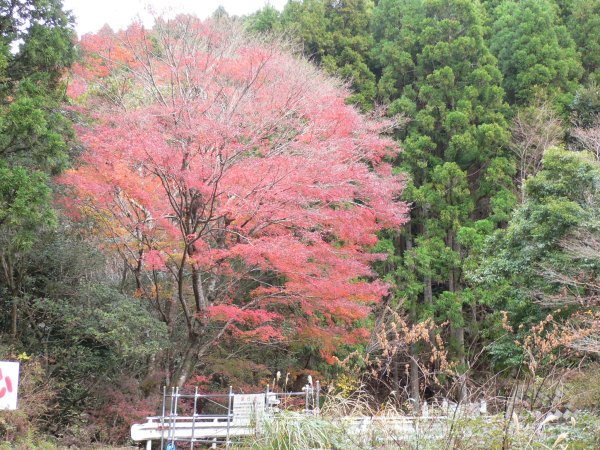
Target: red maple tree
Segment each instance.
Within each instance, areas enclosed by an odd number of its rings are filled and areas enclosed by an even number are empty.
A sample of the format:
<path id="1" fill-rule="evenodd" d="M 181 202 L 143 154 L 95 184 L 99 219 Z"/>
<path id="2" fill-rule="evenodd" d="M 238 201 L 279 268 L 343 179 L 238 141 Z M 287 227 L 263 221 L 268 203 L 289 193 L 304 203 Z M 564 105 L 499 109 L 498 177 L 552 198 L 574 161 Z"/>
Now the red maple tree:
<path id="1" fill-rule="evenodd" d="M 392 123 L 363 117 L 343 100 L 349 94 L 340 82 L 327 77 L 273 39 L 249 35 L 232 21 L 204 21 L 185 15 L 168 21 L 159 19 L 150 31 L 136 23 L 118 34 L 108 29 L 82 37 L 83 61 L 75 68 L 68 92 L 92 120 L 91 125 L 79 127 L 79 136 L 86 149 L 80 166 L 64 175 L 60 182 L 73 188 L 73 208 L 94 219 L 112 249 L 118 251 L 135 279 L 138 295 L 147 300 L 171 330 L 184 325 L 186 338 L 172 380 L 180 386 L 190 377 L 197 362 L 220 339 L 226 336 L 264 340 L 288 339 L 301 334 L 321 339 L 323 357 L 332 357 L 337 341 L 362 339 L 366 331 L 353 327 L 386 292 L 384 283 L 374 280 L 370 262 L 378 256 L 368 253 L 382 227 L 399 227 L 406 219 L 407 206 L 397 199 L 403 183 L 384 160 L 399 150 L 391 139 L 380 136 Z"/>

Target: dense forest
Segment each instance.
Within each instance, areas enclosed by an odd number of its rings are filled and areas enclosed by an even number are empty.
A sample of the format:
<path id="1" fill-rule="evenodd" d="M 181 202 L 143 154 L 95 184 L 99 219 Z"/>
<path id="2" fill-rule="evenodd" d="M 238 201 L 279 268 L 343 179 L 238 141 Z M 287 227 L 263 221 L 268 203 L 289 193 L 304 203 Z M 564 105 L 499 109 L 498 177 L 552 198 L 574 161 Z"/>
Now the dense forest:
<path id="1" fill-rule="evenodd" d="M 337 396 L 365 391 L 375 403 L 394 402 L 416 415 L 424 402 L 434 398 L 465 402 L 486 397 L 500 411 L 519 393 L 552 380 L 580 394 L 576 406 L 597 413 L 600 402 L 598 367 L 600 341 L 600 0 L 290 0 L 282 11 L 268 5 L 247 17 L 232 17 L 221 7 L 206 21 L 186 15 L 157 20 L 151 29 L 135 23 L 125 30 L 103 29 L 76 39 L 73 17 L 58 0 L 0 0 L 0 360 L 21 361 L 20 406 L 16 412 L 0 412 L 0 440 L 32 449 L 39 436 L 66 447 L 127 444 L 130 424 L 156 412 L 164 384 L 220 393 L 232 385 L 240 391 L 299 390 L 310 375 Z M 525 408 L 544 408 L 536 393 Z"/>

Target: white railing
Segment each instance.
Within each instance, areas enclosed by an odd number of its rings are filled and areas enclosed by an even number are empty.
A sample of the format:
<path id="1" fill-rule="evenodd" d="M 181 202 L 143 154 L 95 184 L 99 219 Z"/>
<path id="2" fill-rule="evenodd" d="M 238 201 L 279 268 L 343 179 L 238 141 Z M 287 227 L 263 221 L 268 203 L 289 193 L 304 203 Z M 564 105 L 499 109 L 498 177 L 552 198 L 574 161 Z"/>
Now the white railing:
<path id="1" fill-rule="evenodd" d="M 135 441 L 147 441 L 147 449 L 151 449 L 153 440 L 160 440 L 160 449 L 164 448 L 164 443 L 189 442 L 192 450 L 195 443 L 207 443 L 215 445 L 219 441 L 224 441 L 227 448 L 231 445 L 231 438 L 252 435 L 258 432 L 258 427 L 265 416 L 271 416 L 279 410 L 279 406 L 291 402 L 294 397 L 304 404 L 304 414 L 318 414 L 320 387 L 317 381 L 316 386 L 306 385 L 302 392 L 278 393 L 270 392 L 268 388 L 264 394 L 234 394 L 231 387 L 228 394 L 200 394 L 197 389 L 193 394 L 182 394 L 179 388 L 172 388 L 170 394 L 163 390 L 162 415 L 149 417 L 145 423 L 131 425 L 131 438 Z M 207 405 L 222 410 L 223 414 L 204 414 L 198 411 Z"/>
<path id="2" fill-rule="evenodd" d="M 146 441 L 148 450 L 152 448 L 152 441 L 160 441 L 160 449 L 164 448 L 165 443 L 189 442 L 192 450 L 195 444 L 209 444 L 215 448 L 218 442 L 224 443 L 225 447 L 229 448 L 233 438 L 254 435 L 261 432 L 261 426 L 265 421 L 274 420 L 281 407 L 294 403 L 296 407 L 305 406 L 302 415 L 319 415 L 319 383 L 314 388 L 307 384 L 302 392 L 282 393 L 271 392 L 267 389 L 263 394 L 233 394 L 231 387 L 228 394 L 199 394 L 197 390 L 194 394 L 181 394 L 179 389 L 174 388 L 169 396 L 164 389 L 163 396 L 162 416 L 147 417 L 147 423 L 135 424 L 131 427 L 131 436 L 134 441 Z M 434 409 L 438 414 L 429 415 L 429 409 L 424 402 L 421 416 L 388 415 L 382 416 L 348 416 L 329 419 L 350 434 L 364 435 L 385 430 L 385 434 L 406 437 L 425 434 L 430 435 L 443 435 L 454 419 L 465 415 L 469 416 L 476 415 L 487 418 L 487 405 L 483 400 L 480 404 L 458 405 L 444 402 L 441 409 Z M 203 414 L 198 412 L 205 401 L 222 408 L 224 414 Z"/>

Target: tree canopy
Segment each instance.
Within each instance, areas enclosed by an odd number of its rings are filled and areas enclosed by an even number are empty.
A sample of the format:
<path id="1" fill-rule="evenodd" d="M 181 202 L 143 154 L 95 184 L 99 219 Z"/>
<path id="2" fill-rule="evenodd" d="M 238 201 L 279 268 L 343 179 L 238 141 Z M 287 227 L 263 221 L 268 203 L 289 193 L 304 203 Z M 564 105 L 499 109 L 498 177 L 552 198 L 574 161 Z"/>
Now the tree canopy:
<path id="1" fill-rule="evenodd" d="M 80 137 L 87 147 L 82 167 L 68 172 L 61 181 L 75 189 L 77 206 L 90 213 L 111 244 L 125 257 L 140 290 L 170 327 L 179 326 L 170 305 L 176 298 L 188 335 L 182 365 L 173 378 L 181 386 L 191 375 L 197 358 L 224 336 L 250 336 L 263 340 L 291 338 L 281 331 L 289 322 L 291 336 L 309 333 L 322 337 L 322 354 L 332 356 L 337 338 L 357 339 L 365 332 L 351 325 L 368 314 L 367 304 L 378 301 L 385 292 L 384 285 L 369 280 L 373 274 L 368 264 L 375 257 L 365 250 L 377 241 L 376 231 L 404 223 L 407 206 L 396 201 L 402 182 L 382 159 L 397 154 L 394 142 L 377 134 L 392 123 L 368 121 L 344 103 L 346 92 L 310 66 L 287 55 L 277 43 L 248 37 L 232 24 L 181 16 L 171 21 L 159 21 L 151 31 L 135 25 L 120 33 L 102 32 L 82 40 L 85 58 L 77 68 L 78 98 L 96 121 L 93 127 L 81 130 Z"/>
<path id="2" fill-rule="evenodd" d="M 526 104 L 534 98 L 536 93 L 545 93 L 550 99 L 558 101 L 564 108 L 572 99 L 572 95 L 582 74 L 582 69 L 573 39 L 559 16 L 557 7 L 549 0 L 528 0 L 517 2 L 502 2 L 492 14 L 495 18 L 491 31 L 490 48 L 496 56 L 504 78 L 503 86 L 510 102 L 520 105 Z"/>

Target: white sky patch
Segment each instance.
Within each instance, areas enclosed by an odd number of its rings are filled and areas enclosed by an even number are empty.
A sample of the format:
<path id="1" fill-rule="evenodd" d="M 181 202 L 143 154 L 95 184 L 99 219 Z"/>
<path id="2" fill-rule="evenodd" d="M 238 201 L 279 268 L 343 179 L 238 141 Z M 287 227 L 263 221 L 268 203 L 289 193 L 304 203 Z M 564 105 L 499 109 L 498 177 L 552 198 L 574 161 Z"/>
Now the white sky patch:
<path id="1" fill-rule="evenodd" d="M 80 36 L 86 33 L 95 32 L 107 24 L 114 30 L 124 29 L 136 18 L 140 18 L 145 25 L 151 26 L 153 22 L 153 16 L 159 15 L 164 16 L 172 16 L 178 13 L 187 13 L 194 14 L 201 18 L 205 18 L 211 15 L 219 6 L 223 6 L 230 15 L 243 15 L 251 13 L 261 8 L 268 3 L 281 10 L 288 0 L 152 0 L 63 0 L 64 8 L 72 11 L 76 19 L 76 31 Z"/>

